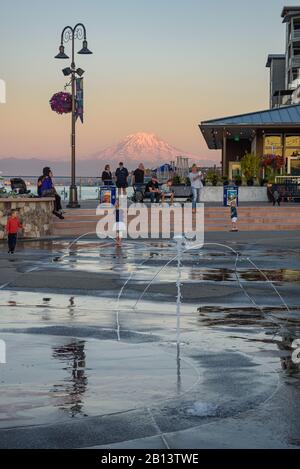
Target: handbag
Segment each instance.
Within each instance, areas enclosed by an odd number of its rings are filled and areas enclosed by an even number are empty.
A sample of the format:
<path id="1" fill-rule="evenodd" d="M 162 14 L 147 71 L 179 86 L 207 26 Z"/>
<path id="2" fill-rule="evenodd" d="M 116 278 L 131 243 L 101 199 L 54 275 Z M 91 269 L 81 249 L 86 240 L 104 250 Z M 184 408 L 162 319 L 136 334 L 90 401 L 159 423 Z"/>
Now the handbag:
<path id="1" fill-rule="evenodd" d="M 55 189 L 53 188 L 51 189 L 47 189 L 43 191 L 42 192 L 42 197 L 55 197 L 56 193 Z"/>

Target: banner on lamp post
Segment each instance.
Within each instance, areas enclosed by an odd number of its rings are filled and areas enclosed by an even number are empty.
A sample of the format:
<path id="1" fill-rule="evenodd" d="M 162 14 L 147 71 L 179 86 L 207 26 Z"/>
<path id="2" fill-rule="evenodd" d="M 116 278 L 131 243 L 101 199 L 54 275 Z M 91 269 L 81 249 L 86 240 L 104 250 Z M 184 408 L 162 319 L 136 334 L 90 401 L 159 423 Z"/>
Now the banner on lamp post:
<path id="1" fill-rule="evenodd" d="M 84 101 L 83 82 L 83 78 L 77 78 L 76 81 L 76 121 L 78 118 L 78 116 L 83 124 L 84 106 Z"/>

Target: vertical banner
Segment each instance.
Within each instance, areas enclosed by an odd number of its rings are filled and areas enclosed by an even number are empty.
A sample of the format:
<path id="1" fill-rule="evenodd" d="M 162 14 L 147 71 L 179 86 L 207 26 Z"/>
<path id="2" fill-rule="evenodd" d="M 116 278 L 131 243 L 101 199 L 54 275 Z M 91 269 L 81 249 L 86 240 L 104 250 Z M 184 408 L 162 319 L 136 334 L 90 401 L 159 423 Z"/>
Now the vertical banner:
<path id="1" fill-rule="evenodd" d="M 78 118 L 78 116 L 83 124 L 84 106 L 84 101 L 83 82 L 83 78 L 77 78 L 76 81 L 76 121 Z"/>

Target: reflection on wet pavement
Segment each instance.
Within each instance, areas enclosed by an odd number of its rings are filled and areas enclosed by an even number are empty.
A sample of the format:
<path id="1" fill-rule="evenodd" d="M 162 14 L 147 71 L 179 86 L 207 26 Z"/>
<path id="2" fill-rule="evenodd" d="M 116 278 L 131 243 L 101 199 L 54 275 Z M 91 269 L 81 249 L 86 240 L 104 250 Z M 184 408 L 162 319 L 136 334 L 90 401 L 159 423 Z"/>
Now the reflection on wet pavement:
<path id="1" fill-rule="evenodd" d="M 176 253 L 173 243 L 128 243 L 119 250 L 110 245 L 99 247 L 99 243 L 90 240 L 76 244 L 69 253 L 67 242 L 38 243 L 31 246 L 16 258 L 9 284 L 0 291 L 1 324 L 0 337 L 7 342 L 9 362 L 0 371 L 2 401 L 0 407 L 0 447 L 5 447 L 4 429 L 40 425 L 56 425 L 73 421 L 84 421 L 96 417 L 107 417 L 107 430 L 112 442 L 115 425 L 112 416 L 118 415 L 126 420 L 134 412 L 139 412 L 141 422 L 150 413 L 160 429 L 168 434 L 218 420 L 221 429 L 224 419 L 254 410 L 259 413 L 283 386 L 295 389 L 292 402 L 285 402 L 286 409 L 281 416 L 281 425 L 288 425 L 288 409 L 299 403 L 300 367 L 292 359 L 294 340 L 300 336 L 300 299 L 298 290 L 300 279 L 300 255 L 294 255 L 291 263 L 288 251 L 275 252 L 259 248 L 251 249 L 251 257 L 268 278 L 269 282 L 246 262 L 248 254 L 243 251 L 235 271 L 235 256 L 221 249 L 206 248 L 184 254 L 182 270 L 182 305 L 180 354 L 176 348 L 176 262 L 169 265 L 155 280 L 141 303 L 134 310 L 134 304 L 151 279 Z M 290 424 L 288 433 L 282 429 L 286 444 L 298 446 L 297 425 Z M 289 305 L 289 312 L 271 287 L 272 281 Z M 0 258 L 4 269 L 13 269 L 4 259 Z M 258 305 L 251 304 L 242 288 Z M 87 432 L 86 446 L 92 445 Z M 156 433 L 150 424 L 149 436 Z M 128 440 L 135 437 L 133 428 L 132 434 L 128 434 Z M 122 288 L 120 302 L 116 301 Z"/>
<path id="2" fill-rule="evenodd" d="M 67 344 L 59 347 L 53 347 L 53 358 L 57 359 L 62 362 L 64 369 L 68 374 L 64 384 L 56 384 L 53 388 L 53 392 L 60 396 L 57 403 L 55 405 L 70 412 L 71 416 L 73 417 L 82 412 L 83 402 L 83 396 L 86 390 L 88 380 L 85 374 L 86 361 L 85 348 L 85 341 L 75 341 L 75 340 Z"/>

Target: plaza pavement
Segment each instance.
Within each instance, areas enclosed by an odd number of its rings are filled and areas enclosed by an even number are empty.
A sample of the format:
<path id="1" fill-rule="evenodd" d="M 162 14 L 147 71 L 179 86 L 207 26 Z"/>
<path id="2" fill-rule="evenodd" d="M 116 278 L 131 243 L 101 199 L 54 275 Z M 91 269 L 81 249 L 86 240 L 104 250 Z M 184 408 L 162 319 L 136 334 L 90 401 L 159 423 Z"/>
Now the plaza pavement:
<path id="1" fill-rule="evenodd" d="M 300 448 L 299 377 L 297 368 L 291 363 L 289 346 L 282 346 L 280 341 L 284 331 L 286 343 L 299 333 L 300 279 L 299 232 L 213 233 L 206 234 L 205 242 L 227 245 L 239 252 L 241 257 L 238 269 L 243 286 L 258 306 L 258 310 L 247 298 L 236 280 L 234 266 L 236 258 L 221 246 L 206 246 L 202 252 L 185 257 L 182 273 L 181 361 L 176 360 L 176 264 L 166 268 L 135 311 L 132 307 L 156 271 L 168 261 L 173 244 L 156 241 L 124 244 L 122 249 L 91 237 L 68 252 L 68 239 L 19 242 L 17 254 L 8 257 L 4 243 L 0 243 L 0 300 L 1 318 L 0 335 L 8 344 L 8 364 L 1 368 L 0 447 L 5 448 L 189 448 Z M 248 256 L 271 276 L 277 288 L 290 307 L 290 314 L 286 311 L 273 289 L 247 262 Z M 117 303 L 118 295 L 126 283 L 121 300 Z"/>

